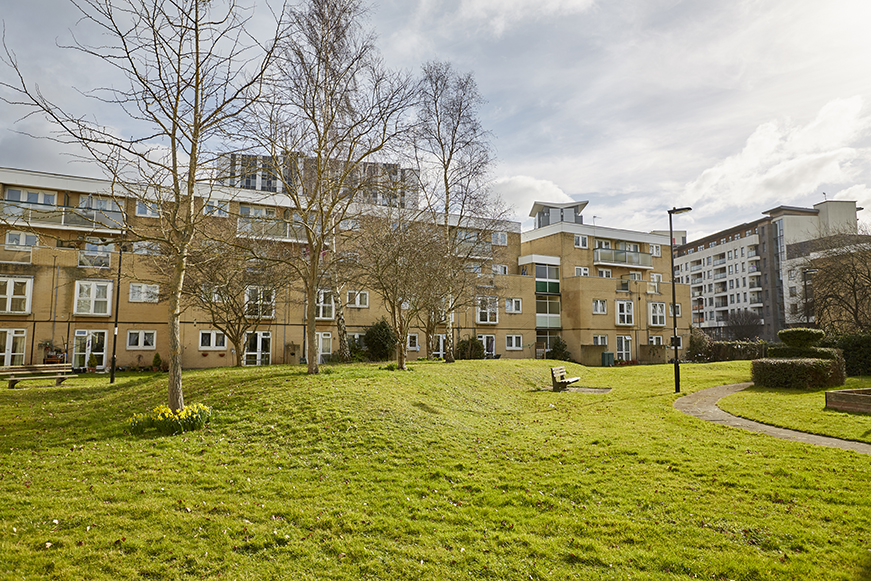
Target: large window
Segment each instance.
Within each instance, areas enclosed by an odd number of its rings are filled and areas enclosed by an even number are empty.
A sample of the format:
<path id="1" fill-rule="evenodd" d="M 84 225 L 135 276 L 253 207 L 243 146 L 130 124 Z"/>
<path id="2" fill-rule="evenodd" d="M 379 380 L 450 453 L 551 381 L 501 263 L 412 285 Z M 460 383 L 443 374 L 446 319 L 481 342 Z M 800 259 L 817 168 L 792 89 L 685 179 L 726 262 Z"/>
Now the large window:
<path id="1" fill-rule="evenodd" d="M 332 292 L 328 290 L 321 290 L 317 292 L 316 307 L 316 319 L 323 320 L 330 320 L 334 318 L 334 308 Z"/>
<path id="2" fill-rule="evenodd" d="M 0 277 L 0 312 L 12 314 L 29 314 L 31 306 L 32 282 L 32 278 L 6 277 Z"/>
<path id="3" fill-rule="evenodd" d="M 561 324 L 560 314 L 561 308 L 559 296 L 550 296 L 545 295 L 536 297 L 536 328 L 559 328 Z"/>
<path id="4" fill-rule="evenodd" d="M 79 253 L 79 267 L 102 268 L 109 268 L 110 264 L 110 257 L 111 253 L 114 249 L 114 244 L 108 243 L 103 243 L 99 238 L 87 238 L 84 243 L 84 247 Z"/>
<path id="5" fill-rule="evenodd" d="M 560 293 L 560 276 L 559 267 L 550 265 L 536 264 L 535 269 L 536 286 L 535 291 L 540 293 L 544 292 L 551 293 Z"/>
<path id="6" fill-rule="evenodd" d="M 224 350 L 226 347 L 226 338 L 223 332 L 216 330 L 204 330 L 200 332 L 199 350 Z"/>
<path id="7" fill-rule="evenodd" d="M 666 324 L 665 307 L 665 302 L 651 302 L 649 305 L 649 324 L 652 326 L 663 326 Z"/>
<path id="8" fill-rule="evenodd" d="M 622 336 L 618 335 L 616 338 L 616 346 L 615 355 L 618 360 L 627 361 L 631 360 L 631 336 Z"/>
<path id="9" fill-rule="evenodd" d="M 480 324 L 494 324 L 498 323 L 498 298 L 490 296 L 478 297 L 477 316 L 477 322 Z"/>
<path id="10" fill-rule="evenodd" d="M 156 331 L 150 330 L 128 330 L 127 335 L 127 350 L 154 350 L 156 345 Z"/>
<path id="11" fill-rule="evenodd" d="M 607 301 L 602 299 L 593 299 L 593 308 L 592 310 L 593 314 L 607 314 Z"/>
<path id="12" fill-rule="evenodd" d="M 368 302 L 369 295 L 368 291 L 347 291 L 347 299 L 346 303 L 348 307 L 355 308 L 369 308 L 369 300 Z"/>
<path id="13" fill-rule="evenodd" d="M 616 316 L 616 325 L 634 325 L 634 317 L 633 302 L 625 300 L 615 300 Z"/>
<path id="14" fill-rule="evenodd" d="M 274 290 L 268 287 L 250 286 L 246 288 L 246 316 L 250 318 L 272 318 L 274 315 Z"/>
<path id="15" fill-rule="evenodd" d="M 507 232 L 494 232 L 492 235 L 492 244 L 499 246 L 507 246 Z"/>
<path id="16" fill-rule="evenodd" d="M 154 303 L 158 302 L 159 292 L 159 285 L 155 284 L 131 283 L 129 290 L 129 302 L 143 302 Z"/>
<path id="17" fill-rule="evenodd" d="M 26 343 L 26 329 L 0 329 L 0 366 L 23 365 Z"/>
<path id="18" fill-rule="evenodd" d="M 77 281 L 76 285 L 75 302 L 75 314 L 80 315 L 84 315 L 105 316 L 110 315 L 111 296 L 112 292 L 112 283 L 107 281 Z"/>

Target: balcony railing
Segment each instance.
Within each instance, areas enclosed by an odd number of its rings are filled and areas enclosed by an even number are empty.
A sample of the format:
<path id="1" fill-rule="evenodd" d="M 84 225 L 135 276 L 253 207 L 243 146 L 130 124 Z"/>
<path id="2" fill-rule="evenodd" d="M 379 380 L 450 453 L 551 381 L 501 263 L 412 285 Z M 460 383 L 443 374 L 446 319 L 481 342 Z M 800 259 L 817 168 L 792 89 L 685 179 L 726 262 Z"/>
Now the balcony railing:
<path id="1" fill-rule="evenodd" d="M 719 280 L 724 279 L 728 276 L 727 275 L 726 273 L 715 273 L 713 277 L 714 280 Z"/>
<path id="2" fill-rule="evenodd" d="M 536 328 L 561 328 L 561 323 L 560 319 L 561 315 L 557 314 L 536 314 Z"/>
<path id="3" fill-rule="evenodd" d="M 692 278 L 690 284 L 693 285 L 702 284 L 703 280 L 701 277 L 694 277 L 696 278 Z"/>
<path id="4" fill-rule="evenodd" d="M 700 265 L 695 265 L 690 267 L 690 272 L 696 272 L 702 269 L 703 267 L 703 265 L 699 264 Z"/>
<path id="5" fill-rule="evenodd" d="M 124 228 L 124 217 L 122 211 L 98 210 L 41 204 L 36 204 L 4 200 L 0 200 L 0 215 L 9 222 L 14 223 L 18 222 L 34 225 L 44 224 L 49 225 L 59 225 L 78 228 L 103 228 L 117 230 Z"/>
<path id="6" fill-rule="evenodd" d="M 239 217 L 237 223 L 237 235 L 242 236 L 258 237 L 289 240 L 306 240 L 306 233 L 303 226 L 296 226 L 288 222 L 282 220 L 266 218 L 251 218 Z"/>
<path id="7" fill-rule="evenodd" d="M 717 259 L 713 261 L 713 266 L 716 266 L 727 263 L 725 258 L 721 258 L 723 259 Z"/>
<path id="8" fill-rule="evenodd" d="M 620 265 L 633 266 L 643 268 L 653 268 L 652 263 L 652 255 L 647 253 L 632 251 L 613 249 L 600 248 L 595 250 L 594 257 L 594 263 L 599 264 Z"/>
<path id="9" fill-rule="evenodd" d="M 0 263 L 14 263 L 29 264 L 32 260 L 32 254 L 31 247 L 25 246 L 20 246 L 9 245 L 5 246 L 0 246 Z"/>

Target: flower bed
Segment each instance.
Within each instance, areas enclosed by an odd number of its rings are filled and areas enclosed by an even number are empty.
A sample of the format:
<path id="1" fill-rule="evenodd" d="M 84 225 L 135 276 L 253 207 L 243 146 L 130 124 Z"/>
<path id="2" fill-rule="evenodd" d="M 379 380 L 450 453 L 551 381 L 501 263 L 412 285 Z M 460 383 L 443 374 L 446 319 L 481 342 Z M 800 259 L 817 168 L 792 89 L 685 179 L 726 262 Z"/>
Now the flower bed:
<path id="1" fill-rule="evenodd" d="M 841 411 L 866 413 L 871 414 L 871 389 L 856 389 L 852 390 L 835 390 L 826 392 L 826 408 Z"/>

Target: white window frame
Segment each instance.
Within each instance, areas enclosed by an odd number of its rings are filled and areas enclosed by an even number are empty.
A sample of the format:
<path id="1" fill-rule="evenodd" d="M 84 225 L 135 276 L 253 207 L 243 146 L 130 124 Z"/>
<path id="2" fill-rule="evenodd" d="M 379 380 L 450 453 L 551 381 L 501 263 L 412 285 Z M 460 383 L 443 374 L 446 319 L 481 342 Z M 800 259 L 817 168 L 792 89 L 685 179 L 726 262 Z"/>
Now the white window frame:
<path id="1" fill-rule="evenodd" d="M 511 351 L 518 351 L 523 349 L 523 342 L 522 335 L 516 334 L 510 334 L 506 336 L 506 350 Z"/>
<path id="2" fill-rule="evenodd" d="M 6 250 L 11 250 L 15 251 L 28 250 L 38 245 L 38 235 L 21 231 L 13 231 L 6 231 L 5 242 Z"/>
<path id="3" fill-rule="evenodd" d="M 679 336 L 672 336 L 671 338 L 672 340 L 676 340 L 678 350 L 682 349 L 682 336 L 677 335 Z M 673 344 L 668 346 L 673 349 L 674 348 Z"/>
<path id="4" fill-rule="evenodd" d="M 608 346 L 608 336 L 600 334 L 598 335 L 593 335 L 593 345 Z"/>
<path id="5" fill-rule="evenodd" d="M 6 333 L 6 341 L 0 344 L 0 366 L 23 365 L 27 346 L 27 336 L 26 329 L 10 328 L 3 328 L 2 331 Z M 20 349 L 16 349 L 16 343 L 20 344 Z M 18 341 L 15 339 L 23 339 Z"/>
<path id="6" fill-rule="evenodd" d="M 478 334 L 477 337 L 478 341 L 480 341 L 484 347 L 485 357 L 494 357 L 496 353 L 496 343 L 494 334 Z M 487 350 L 489 345 L 492 349 Z"/>
<path id="7" fill-rule="evenodd" d="M 518 313 L 522 313 L 522 299 L 518 298 L 507 298 L 505 302 L 505 312 L 517 314 Z"/>
<path id="8" fill-rule="evenodd" d="M 649 339 L 648 344 L 651 345 L 663 345 L 662 336 L 657 335 L 655 336 L 650 336 Z"/>
<path id="9" fill-rule="evenodd" d="M 254 286 L 252 285 L 245 288 L 245 313 L 247 318 L 264 319 L 272 319 L 275 315 L 275 293 L 273 288 L 264 286 Z M 264 299 L 265 293 L 269 293 L 269 301 Z M 256 297 L 251 295 L 256 292 Z M 268 312 L 265 308 L 268 307 Z"/>
<path id="10" fill-rule="evenodd" d="M 322 289 L 317 292 L 316 303 L 316 320 L 333 320 L 335 312 L 332 291 L 326 289 Z M 329 297 L 329 303 L 326 302 L 326 297 Z"/>
<path id="11" fill-rule="evenodd" d="M 148 217 L 153 218 L 160 217 L 160 206 L 158 201 L 152 201 L 136 200 L 135 205 L 136 203 L 135 215 L 141 217 Z"/>
<path id="12" fill-rule="evenodd" d="M 489 296 L 479 296 L 477 301 L 476 312 L 476 322 L 479 324 L 498 324 L 499 305 L 497 297 Z"/>
<path id="13" fill-rule="evenodd" d="M 130 283 L 128 298 L 128 302 L 135 303 L 155 303 L 159 302 L 159 285 L 155 284 L 135 283 Z"/>
<path id="14" fill-rule="evenodd" d="M 627 335 L 618 335 L 615 344 L 615 356 L 619 359 L 626 361 L 631 360 L 631 342 L 632 344 L 631 336 Z M 623 349 L 619 349 L 622 343 Z M 629 356 L 626 357 L 622 356 L 625 354 Z"/>
<path id="15" fill-rule="evenodd" d="M 666 303 L 662 302 L 648 302 L 649 312 L 649 326 L 666 326 L 665 305 Z"/>
<path id="16" fill-rule="evenodd" d="M 127 333 L 126 350 L 156 350 L 156 330 L 128 330 Z M 151 338 L 151 345 L 145 345 L 146 337 L 150 334 Z M 135 344 L 131 344 L 131 338 L 135 336 Z"/>
<path id="17" fill-rule="evenodd" d="M 659 244 L 649 244 L 650 254 L 655 257 L 660 257 L 661 255 L 661 245 Z"/>
<path id="18" fill-rule="evenodd" d="M 610 279 L 612 278 L 612 273 L 611 269 L 597 269 L 597 273 L 599 278 L 603 278 Z"/>
<path id="19" fill-rule="evenodd" d="M 228 216 L 229 212 L 229 202 L 227 201 L 208 200 L 204 203 L 203 210 L 203 215 L 206 216 L 223 218 Z"/>
<path id="20" fill-rule="evenodd" d="M 669 316 L 672 317 L 672 316 L 677 317 L 681 317 L 681 304 L 679 303 L 675 304 L 670 302 L 669 307 Z M 675 313 L 676 310 L 676 315 Z"/>
<path id="21" fill-rule="evenodd" d="M 592 314 L 607 314 L 607 300 L 601 299 L 593 299 L 592 304 Z"/>
<path id="22" fill-rule="evenodd" d="M 418 333 L 409 333 L 407 337 L 407 351 L 420 351 L 419 337 Z"/>
<path id="23" fill-rule="evenodd" d="M 88 316 L 107 317 L 112 315 L 112 303 L 113 283 L 110 281 L 94 280 L 76 280 L 74 303 L 74 314 L 82 316 Z M 106 312 L 94 312 L 98 302 L 106 302 Z M 98 287 L 105 287 L 105 298 L 97 299 L 97 293 Z M 88 296 L 84 297 L 82 292 L 85 287 L 89 287 Z M 83 301 L 88 301 L 87 310 L 81 310 Z"/>
<path id="24" fill-rule="evenodd" d="M 497 246 L 507 246 L 507 232 L 492 232 L 492 245 Z"/>
<path id="25" fill-rule="evenodd" d="M 132 253 L 139 255 L 160 255 L 160 246 L 158 242 L 154 241 L 147 241 L 141 240 L 133 242 L 132 247 Z"/>
<path id="26" fill-rule="evenodd" d="M 84 249 L 79 251 L 78 266 L 86 268 L 103 268 L 108 269 L 111 264 L 111 255 L 114 251 L 114 243 L 103 243 L 99 238 L 89 237 L 84 240 Z"/>
<path id="27" fill-rule="evenodd" d="M 584 276 L 588 277 L 589 275 L 589 267 L 577 267 L 576 265 L 575 270 L 575 276 Z"/>
<path id="28" fill-rule="evenodd" d="M 615 300 L 615 324 L 619 326 L 630 326 L 634 325 L 634 302 L 630 300 L 619 300 Z"/>
<path id="29" fill-rule="evenodd" d="M 493 274 L 500 275 L 508 275 L 508 266 L 504 264 L 496 264 L 492 266 L 492 270 Z"/>
<path id="30" fill-rule="evenodd" d="M 23 315 L 27 315 L 31 313 L 32 299 L 33 279 L 29 277 L 20 277 L 4 276 L 0 278 L 0 313 L 6 314 Z M 20 302 L 22 298 L 24 301 L 23 310 L 12 310 L 13 302 Z M 16 283 L 20 286 L 23 282 L 24 286 L 24 294 L 15 294 L 16 288 Z"/>
<path id="31" fill-rule="evenodd" d="M 350 308 L 369 308 L 369 291 L 356 291 L 352 290 L 346 292 L 346 306 Z"/>
<path id="32" fill-rule="evenodd" d="M 589 247 L 588 242 L 588 235 L 583 235 L 575 234 L 574 237 L 574 246 L 577 248 L 581 248 L 585 249 Z"/>
<path id="33" fill-rule="evenodd" d="M 200 330 L 199 337 L 198 350 L 203 351 L 213 351 L 226 350 L 227 346 L 227 340 L 225 334 L 221 331 L 214 329 L 209 330 Z M 203 345 L 203 337 L 208 337 L 208 345 Z M 219 338 L 222 344 L 218 345 Z"/>
<path id="34" fill-rule="evenodd" d="M 596 245 L 596 249 L 611 249 L 611 240 L 596 239 L 595 243 Z"/>

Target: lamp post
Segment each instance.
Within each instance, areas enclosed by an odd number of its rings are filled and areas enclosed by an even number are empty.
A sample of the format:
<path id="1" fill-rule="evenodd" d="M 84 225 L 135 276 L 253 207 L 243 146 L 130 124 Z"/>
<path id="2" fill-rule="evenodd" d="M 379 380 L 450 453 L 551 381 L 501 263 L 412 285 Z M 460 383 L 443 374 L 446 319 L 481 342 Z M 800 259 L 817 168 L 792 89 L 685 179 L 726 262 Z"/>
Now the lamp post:
<path id="1" fill-rule="evenodd" d="M 119 250 L 117 272 L 117 280 L 115 292 L 114 323 L 112 354 L 110 373 L 110 384 L 113 384 L 115 381 L 117 342 L 119 315 L 120 283 L 121 283 L 121 264 L 123 255 L 124 245 L 122 241 L 119 245 Z"/>
<path id="2" fill-rule="evenodd" d="M 803 276 L 804 296 L 804 306 L 805 324 L 808 325 L 810 324 L 809 317 L 809 311 L 808 307 L 809 303 L 808 298 L 808 274 L 816 273 L 818 269 L 811 268 L 809 269 L 803 269 L 802 272 Z"/>
<path id="3" fill-rule="evenodd" d="M 674 250 L 673 215 L 691 211 L 691 207 L 684 207 L 678 208 L 674 207 L 668 211 L 669 217 L 669 223 L 670 243 L 669 247 L 671 258 L 672 297 L 671 310 L 673 326 L 673 334 L 671 340 L 674 356 L 674 367 L 675 393 L 680 393 L 680 374 L 678 348 L 678 341 L 676 315 L 676 286 L 674 272 Z"/>

